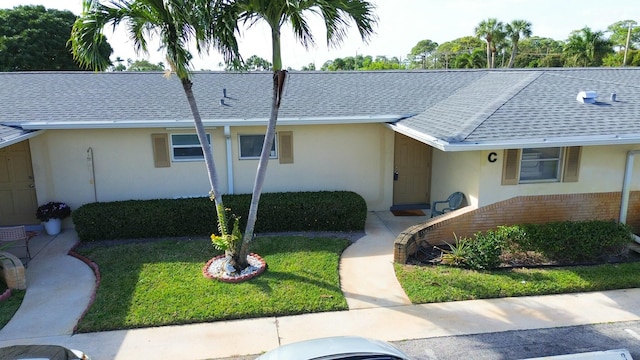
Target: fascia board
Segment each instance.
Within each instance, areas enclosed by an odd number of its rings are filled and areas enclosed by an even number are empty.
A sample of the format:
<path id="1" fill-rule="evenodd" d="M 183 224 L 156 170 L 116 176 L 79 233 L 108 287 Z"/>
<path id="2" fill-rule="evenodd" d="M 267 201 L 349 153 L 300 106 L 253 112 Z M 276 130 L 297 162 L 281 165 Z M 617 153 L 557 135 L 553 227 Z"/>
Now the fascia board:
<path id="1" fill-rule="evenodd" d="M 181 119 L 183 120 L 156 121 L 158 120 L 144 121 L 137 120 L 135 121 L 33 121 L 21 123 L 20 126 L 25 129 L 103 129 L 126 128 L 192 128 L 194 125 L 192 119 Z M 404 115 L 378 115 L 374 116 L 329 117 L 316 117 L 278 118 L 278 125 L 322 125 L 345 124 L 380 123 L 393 122 L 405 117 Z M 205 127 L 230 126 L 264 126 L 268 124 L 269 118 L 247 118 L 243 119 L 203 119 L 203 123 Z"/>

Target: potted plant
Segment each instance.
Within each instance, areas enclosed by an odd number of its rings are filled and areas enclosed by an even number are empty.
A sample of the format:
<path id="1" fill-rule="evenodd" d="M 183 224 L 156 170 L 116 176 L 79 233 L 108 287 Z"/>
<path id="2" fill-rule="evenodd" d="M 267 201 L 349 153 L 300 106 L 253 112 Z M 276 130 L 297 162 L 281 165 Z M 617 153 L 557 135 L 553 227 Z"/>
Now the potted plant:
<path id="1" fill-rule="evenodd" d="M 36 212 L 36 216 L 39 220 L 43 222 L 45 229 L 49 235 L 57 235 L 61 230 L 61 220 L 71 215 L 71 210 L 69 206 L 65 203 L 61 202 L 49 202 L 45 204 L 38 207 Z"/>

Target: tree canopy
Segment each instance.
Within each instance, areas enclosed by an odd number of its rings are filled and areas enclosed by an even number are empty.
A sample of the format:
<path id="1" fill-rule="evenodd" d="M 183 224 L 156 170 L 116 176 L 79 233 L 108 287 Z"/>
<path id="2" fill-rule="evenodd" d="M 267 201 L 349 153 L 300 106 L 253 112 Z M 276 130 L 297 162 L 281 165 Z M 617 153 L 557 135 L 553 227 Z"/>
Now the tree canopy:
<path id="1" fill-rule="evenodd" d="M 74 61 L 70 48 L 67 43 L 76 17 L 72 12 L 52 9 L 47 9 L 43 6 L 26 5 L 28 6 L 17 6 L 12 9 L 0 9 L 0 71 L 12 71 L 79 70 L 83 69 Z M 112 52 L 112 47 L 105 41 L 99 50 L 108 57 Z"/>

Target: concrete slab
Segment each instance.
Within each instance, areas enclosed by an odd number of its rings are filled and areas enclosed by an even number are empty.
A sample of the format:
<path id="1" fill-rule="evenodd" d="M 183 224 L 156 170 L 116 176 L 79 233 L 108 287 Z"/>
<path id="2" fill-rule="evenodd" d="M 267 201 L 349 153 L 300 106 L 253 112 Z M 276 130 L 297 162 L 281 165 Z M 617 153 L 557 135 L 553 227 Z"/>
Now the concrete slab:
<path id="1" fill-rule="evenodd" d="M 341 288 L 346 298 L 349 309 L 359 309 L 384 306 L 390 306 L 409 305 L 410 301 L 396 278 L 393 266 L 393 243 L 397 235 L 392 232 L 379 217 L 377 213 L 370 212 L 367 217 L 365 229 L 366 235 L 347 248 L 343 253 L 340 260 L 340 274 Z"/>
<path id="2" fill-rule="evenodd" d="M 44 337 L 55 335 L 71 335 L 76 324 L 87 307 L 95 290 L 95 277 L 93 271 L 83 262 L 73 257 L 68 255 L 68 251 L 77 243 L 77 235 L 72 230 L 67 230 L 54 237 L 44 238 L 42 242 L 43 248 L 36 248 L 36 252 L 26 269 L 27 292 L 20 307 L 14 316 L 5 327 L 0 330 L 0 341 L 5 340 Z"/>

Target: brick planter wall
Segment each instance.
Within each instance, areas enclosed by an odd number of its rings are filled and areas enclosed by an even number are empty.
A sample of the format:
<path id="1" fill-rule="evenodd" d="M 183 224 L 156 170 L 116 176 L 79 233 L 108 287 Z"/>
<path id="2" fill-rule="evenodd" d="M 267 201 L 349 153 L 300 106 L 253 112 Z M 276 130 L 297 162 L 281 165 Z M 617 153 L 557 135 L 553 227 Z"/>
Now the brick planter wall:
<path id="1" fill-rule="evenodd" d="M 454 232 L 457 237 L 470 237 L 476 232 L 489 230 L 501 225 L 509 225 L 527 223 L 543 223 L 557 221 L 614 220 L 618 222 L 621 202 L 621 193 L 617 192 L 603 193 L 571 194 L 556 195 L 524 196 L 516 197 L 480 208 L 466 207 L 433 219 L 407 229 L 398 236 L 394 243 L 394 262 L 406 263 L 409 256 L 416 252 L 419 245 L 423 243 L 434 245 L 454 242 Z M 627 223 L 636 234 L 640 231 L 640 191 L 633 191 L 630 196 L 627 218 Z"/>

